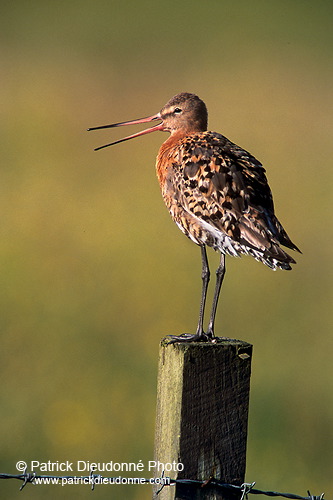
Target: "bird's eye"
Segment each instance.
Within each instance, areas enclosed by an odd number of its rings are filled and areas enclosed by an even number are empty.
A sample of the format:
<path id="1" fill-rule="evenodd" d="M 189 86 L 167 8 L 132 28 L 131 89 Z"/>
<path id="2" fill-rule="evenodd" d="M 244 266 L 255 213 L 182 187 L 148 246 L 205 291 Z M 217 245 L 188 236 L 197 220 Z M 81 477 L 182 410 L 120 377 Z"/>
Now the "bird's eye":
<path id="1" fill-rule="evenodd" d="M 180 114 L 182 111 L 182 109 L 178 107 L 177 106 L 174 110 L 175 115 L 176 114 Z"/>

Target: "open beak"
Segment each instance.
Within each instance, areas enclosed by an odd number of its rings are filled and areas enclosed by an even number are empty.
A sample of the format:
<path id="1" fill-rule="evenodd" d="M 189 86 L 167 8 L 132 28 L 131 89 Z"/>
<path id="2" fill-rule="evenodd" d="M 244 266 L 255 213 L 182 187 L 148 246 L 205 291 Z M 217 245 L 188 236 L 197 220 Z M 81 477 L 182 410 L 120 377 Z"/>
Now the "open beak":
<path id="1" fill-rule="evenodd" d="M 88 131 L 100 129 L 111 128 L 128 125 L 132 125 L 150 122 L 156 120 L 162 120 L 159 112 L 158 114 L 154 115 L 144 118 L 123 122 L 108 125 L 89 128 Z M 133 138 L 137 137 L 156 131 L 164 131 L 163 120 L 162 123 L 126 137 L 105 145 L 95 148 L 95 151 L 126 141 Z"/>

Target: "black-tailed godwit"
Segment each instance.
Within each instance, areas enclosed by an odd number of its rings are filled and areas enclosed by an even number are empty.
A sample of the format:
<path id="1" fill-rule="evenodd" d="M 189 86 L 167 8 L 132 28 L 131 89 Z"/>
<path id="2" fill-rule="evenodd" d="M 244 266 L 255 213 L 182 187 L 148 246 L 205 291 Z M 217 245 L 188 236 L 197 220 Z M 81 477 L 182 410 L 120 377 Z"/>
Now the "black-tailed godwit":
<path id="1" fill-rule="evenodd" d="M 190 93 L 180 93 L 174 97 L 156 114 L 145 118 L 87 129 L 92 130 L 156 121 L 160 124 L 95 149 L 100 149 L 155 131 L 167 131 L 171 135 L 162 145 L 157 156 L 156 170 L 163 198 L 173 219 L 184 234 L 200 247 L 202 262 L 202 290 L 198 326 L 195 334 L 183 334 L 179 336 L 170 336 L 171 342 L 182 341 L 212 341 L 214 337 L 214 324 L 220 291 L 225 272 L 225 255 L 237 256 L 248 254 L 273 269 L 290 270 L 295 260 L 281 248 L 280 244 L 293 250 L 300 251 L 290 239 L 275 215 L 272 196 L 263 167 L 257 159 L 219 133 L 207 131 L 208 112 L 205 103 L 195 95 Z M 203 327 L 203 320 L 210 273 L 206 251 L 206 245 L 221 253 L 220 263 L 216 272 L 216 284 L 210 318 L 206 332 Z"/>

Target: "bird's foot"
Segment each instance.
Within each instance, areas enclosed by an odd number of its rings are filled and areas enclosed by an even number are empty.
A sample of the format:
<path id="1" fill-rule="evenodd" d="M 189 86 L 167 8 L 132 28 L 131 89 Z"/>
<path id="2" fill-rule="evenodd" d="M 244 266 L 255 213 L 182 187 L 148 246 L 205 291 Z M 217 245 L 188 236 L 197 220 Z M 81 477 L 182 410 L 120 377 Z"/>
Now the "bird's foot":
<path id="1" fill-rule="evenodd" d="M 172 335 L 168 335 L 164 340 L 166 344 L 167 345 L 180 342 L 180 343 L 197 342 L 214 342 L 214 336 L 212 333 L 198 332 L 200 333 L 193 334 L 185 333 L 178 336 Z"/>

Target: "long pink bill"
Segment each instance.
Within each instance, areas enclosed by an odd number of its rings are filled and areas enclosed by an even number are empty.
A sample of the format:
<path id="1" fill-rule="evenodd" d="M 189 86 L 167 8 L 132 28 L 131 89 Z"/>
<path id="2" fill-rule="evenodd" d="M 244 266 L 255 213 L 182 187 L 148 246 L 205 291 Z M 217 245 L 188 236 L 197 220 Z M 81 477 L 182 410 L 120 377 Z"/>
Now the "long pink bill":
<path id="1" fill-rule="evenodd" d="M 138 124 L 150 122 L 156 120 L 161 120 L 160 113 L 144 118 L 123 122 L 108 125 L 89 128 L 88 131 L 109 128 L 113 128 L 121 126 Z M 164 131 L 163 123 L 160 124 L 149 128 L 126 137 L 105 145 L 95 148 L 95 151 L 126 141 L 133 138 L 137 137 L 156 131 Z"/>

